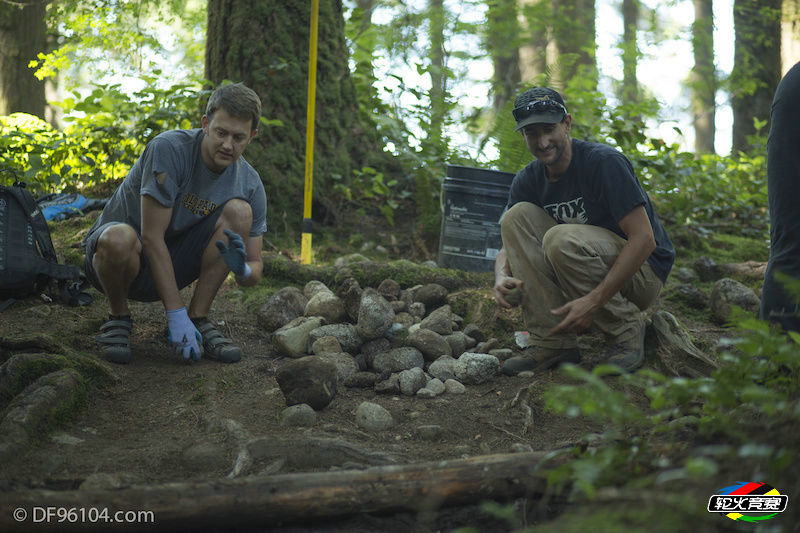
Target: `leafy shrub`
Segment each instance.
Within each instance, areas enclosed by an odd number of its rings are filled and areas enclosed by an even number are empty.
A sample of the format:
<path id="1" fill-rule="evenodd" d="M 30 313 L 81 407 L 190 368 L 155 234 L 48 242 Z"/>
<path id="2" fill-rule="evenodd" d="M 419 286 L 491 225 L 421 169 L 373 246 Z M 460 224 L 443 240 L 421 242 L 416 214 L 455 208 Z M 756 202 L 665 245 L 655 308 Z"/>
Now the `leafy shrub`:
<path id="1" fill-rule="evenodd" d="M 208 92 L 197 88 L 200 84 L 179 84 L 166 89 L 159 89 L 155 87 L 156 74 L 144 79 L 149 83 L 146 88 L 129 96 L 122 91 L 120 85 L 100 85 L 83 98 L 76 94 L 60 103 L 66 114 L 64 129 L 60 131 L 34 116 L 19 113 L 0 118 L 0 167 L 13 168 L 36 192 L 58 192 L 95 186 L 105 181 L 115 181 L 124 177 L 148 142 L 160 132 L 169 129 L 199 127 L 200 101 Z"/>

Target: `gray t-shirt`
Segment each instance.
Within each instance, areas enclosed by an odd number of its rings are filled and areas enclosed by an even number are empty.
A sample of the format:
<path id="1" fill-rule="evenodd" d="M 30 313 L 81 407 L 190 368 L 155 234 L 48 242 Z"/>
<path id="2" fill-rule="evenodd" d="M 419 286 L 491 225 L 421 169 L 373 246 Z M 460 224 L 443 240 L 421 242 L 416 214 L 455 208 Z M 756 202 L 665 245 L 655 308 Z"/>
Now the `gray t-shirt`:
<path id="1" fill-rule="evenodd" d="M 188 130 L 172 130 L 160 134 L 149 143 L 120 186 L 115 192 L 89 232 L 87 238 L 98 228 L 107 222 L 125 222 L 141 233 L 141 195 L 151 196 L 162 205 L 173 209 L 172 217 L 165 234 L 166 237 L 185 232 L 231 199 L 238 198 L 247 201 L 252 208 L 253 220 L 249 235 L 258 236 L 266 232 L 266 194 L 258 174 L 242 156 L 220 174 L 213 173 L 203 162 L 201 154 L 201 144 L 204 134 L 201 129 Z"/>

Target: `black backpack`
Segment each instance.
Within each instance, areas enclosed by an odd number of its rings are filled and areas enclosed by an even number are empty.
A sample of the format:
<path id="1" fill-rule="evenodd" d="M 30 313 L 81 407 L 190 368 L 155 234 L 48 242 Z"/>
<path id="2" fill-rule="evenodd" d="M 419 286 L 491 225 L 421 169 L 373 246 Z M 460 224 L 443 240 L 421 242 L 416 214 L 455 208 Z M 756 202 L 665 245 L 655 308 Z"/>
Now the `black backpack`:
<path id="1" fill-rule="evenodd" d="M 0 299 L 9 299 L 0 308 L 8 306 L 15 299 L 43 292 L 54 279 L 58 283 L 59 295 L 64 303 L 75 306 L 88 304 L 92 297 L 80 291 L 86 280 L 78 267 L 59 264 L 46 221 L 30 192 L 22 182 L 17 181 L 11 186 L 0 186 Z"/>

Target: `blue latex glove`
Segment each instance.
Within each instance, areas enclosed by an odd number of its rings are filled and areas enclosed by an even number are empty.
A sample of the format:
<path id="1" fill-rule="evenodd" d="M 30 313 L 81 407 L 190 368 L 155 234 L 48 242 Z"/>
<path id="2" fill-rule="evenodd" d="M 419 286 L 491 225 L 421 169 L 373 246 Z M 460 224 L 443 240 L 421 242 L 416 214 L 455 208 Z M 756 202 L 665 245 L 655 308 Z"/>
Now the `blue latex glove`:
<path id="1" fill-rule="evenodd" d="M 236 233 L 229 229 L 225 229 L 224 232 L 229 239 L 230 245 L 226 246 L 224 242 L 219 240 L 215 243 L 223 259 L 234 275 L 240 278 L 247 278 L 252 271 L 246 261 L 247 254 L 245 244 L 240 236 Z"/>
<path id="2" fill-rule="evenodd" d="M 192 359 L 196 361 L 200 360 L 202 356 L 202 336 L 188 316 L 186 307 L 175 310 L 170 310 L 166 311 L 168 322 L 169 340 L 171 345 L 176 352 L 182 355 L 183 359 Z"/>

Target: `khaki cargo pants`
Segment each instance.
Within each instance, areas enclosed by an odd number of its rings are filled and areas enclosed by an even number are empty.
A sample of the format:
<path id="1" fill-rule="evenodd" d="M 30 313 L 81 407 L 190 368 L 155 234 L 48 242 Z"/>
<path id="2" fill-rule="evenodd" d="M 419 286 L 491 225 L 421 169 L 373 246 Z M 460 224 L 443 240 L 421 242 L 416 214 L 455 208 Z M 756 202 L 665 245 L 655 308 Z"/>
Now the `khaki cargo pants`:
<path id="1" fill-rule="evenodd" d="M 516 204 L 505 213 L 501 221 L 502 240 L 513 276 L 523 281 L 523 311 L 526 326 L 530 334 L 529 344 L 549 348 L 571 348 L 577 346 L 577 337 L 572 334 L 548 335 L 548 331 L 562 320 L 563 316 L 553 315 L 550 311 L 588 293 L 600 283 L 616 260 L 626 240 L 603 227 L 580 224 L 558 224 L 541 208 L 531 203 L 522 202 Z M 663 284 L 646 261 L 631 280 L 597 313 L 594 324 L 612 344 L 636 339 L 644 325 L 641 312 L 655 302 Z"/>

